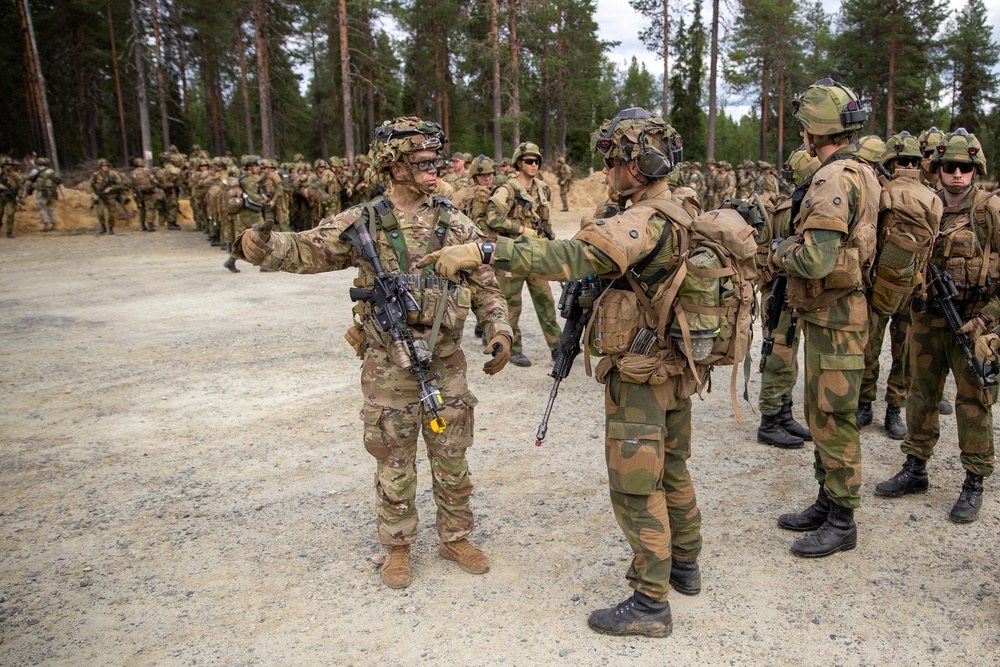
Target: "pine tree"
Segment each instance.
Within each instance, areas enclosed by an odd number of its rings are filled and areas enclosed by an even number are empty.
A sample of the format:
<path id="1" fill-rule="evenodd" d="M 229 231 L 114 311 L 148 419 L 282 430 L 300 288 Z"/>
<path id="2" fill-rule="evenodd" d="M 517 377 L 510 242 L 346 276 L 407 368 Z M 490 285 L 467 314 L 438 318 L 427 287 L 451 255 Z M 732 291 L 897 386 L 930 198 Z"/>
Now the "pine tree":
<path id="1" fill-rule="evenodd" d="M 947 24 L 944 40 L 952 88 L 952 111 L 951 128 L 964 127 L 971 133 L 978 132 L 984 120 L 984 102 L 991 99 L 992 94 L 996 91 L 1000 80 L 994 70 L 1000 60 L 1000 46 L 992 38 L 992 27 L 988 22 L 986 7 L 981 0 L 968 0 L 967 5 Z"/>

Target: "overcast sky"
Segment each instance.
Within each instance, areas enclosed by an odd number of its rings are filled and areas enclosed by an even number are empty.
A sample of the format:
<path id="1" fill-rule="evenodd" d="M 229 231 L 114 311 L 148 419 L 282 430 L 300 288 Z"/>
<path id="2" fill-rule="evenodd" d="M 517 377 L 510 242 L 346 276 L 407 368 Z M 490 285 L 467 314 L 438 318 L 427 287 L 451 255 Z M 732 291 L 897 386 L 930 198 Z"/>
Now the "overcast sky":
<path id="1" fill-rule="evenodd" d="M 597 10 L 595 18 L 599 27 L 599 34 L 602 39 L 621 42 L 618 46 L 610 50 L 607 57 L 620 66 L 628 66 L 634 56 L 656 75 L 662 75 L 663 65 L 660 59 L 648 51 L 639 39 L 638 34 L 648 21 L 640 14 L 631 8 L 628 0 L 597 0 Z M 739 118 L 748 111 L 749 107 L 746 102 L 736 98 L 723 89 L 719 89 L 720 104 L 726 103 L 729 115 Z M 993 29 L 994 39 L 1000 43 L 1000 0 L 984 0 Z M 838 0 L 822 0 L 827 13 L 836 13 L 842 4 Z M 706 26 L 710 25 L 711 17 L 711 1 L 705 0 L 702 19 Z M 956 11 L 966 5 L 966 0 L 949 0 L 949 6 Z M 690 23 L 689 12 L 684 15 L 685 23 Z"/>

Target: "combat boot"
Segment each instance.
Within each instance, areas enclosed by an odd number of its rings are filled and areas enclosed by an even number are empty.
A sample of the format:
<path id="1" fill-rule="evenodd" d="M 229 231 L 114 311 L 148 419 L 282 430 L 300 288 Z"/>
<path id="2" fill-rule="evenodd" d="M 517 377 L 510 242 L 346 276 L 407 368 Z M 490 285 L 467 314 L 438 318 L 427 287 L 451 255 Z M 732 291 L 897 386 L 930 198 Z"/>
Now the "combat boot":
<path id="1" fill-rule="evenodd" d="M 389 546 L 381 570 L 381 576 L 384 584 L 391 588 L 399 589 L 408 587 L 412 581 L 412 575 L 410 563 L 410 545 L 401 545 L 399 546 Z"/>
<path id="2" fill-rule="evenodd" d="M 239 273 L 240 271 L 235 264 L 235 258 L 229 257 L 224 263 L 224 267 L 230 271 L 234 273 Z"/>
<path id="3" fill-rule="evenodd" d="M 804 440 L 800 437 L 791 434 L 781 427 L 780 421 L 781 417 L 780 413 L 772 415 L 762 415 L 760 425 L 757 432 L 757 440 L 762 443 L 785 449 L 792 449 L 804 447 Z"/>
<path id="4" fill-rule="evenodd" d="M 826 521 L 832 505 L 825 492 L 824 486 L 820 483 L 817 497 L 813 504 L 800 513 L 788 513 L 780 515 L 778 519 L 778 525 L 783 529 L 802 532 L 819 529 Z"/>
<path id="5" fill-rule="evenodd" d="M 966 478 L 962 486 L 962 490 L 958 499 L 950 512 L 949 519 L 956 523 L 970 523 L 976 520 L 982 503 L 982 486 L 983 476 L 966 471 Z"/>
<path id="6" fill-rule="evenodd" d="M 895 497 L 911 493 L 918 493 L 927 492 L 929 485 L 929 479 L 926 467 L 926 461 L 922 460 L 911 454 L 908 454 L 900 472 L 888 480 L 878 483 L 875 488 L 875 494 L 880 496 Z"/>
<path id="7" fill-rule="evenodd" d="M 100 227 L 100 229 L 99 234 L 102 235 L 107 233 L 106 225 L 103 222 Z"/>
<path id="8" fill-rule="evenodd" d="M 13 232 L 8 231 L 6 234 L 7 238 L 15 238 L 15 236 Z"/>
<path id="9" fill-rule="evenodd" d="M 519 352 L 511 354 L 509 361 L 512 364 L 519 367 L 529 367 L 533 364 L 522 352 Z"/>
<path id="10" fill-rule="evenodd" d="M 490 570 L 490 560 L 486 555 L 464 538 L 457 541 L 442 543 L 439 547 L 439 554 L 446 559 L 457 562 L 461 569 L 472 574 L 484 574 Z"/>
<path id="11" fill-rule="evenodd" d="M 680 562 L 671 558 L 671 570 L 669 578 L 669 582 L 672 588 L 677 592 L 681 594 L 691 596 L 698 595 L 701 590 L 701 578 L 699 566 L 697 562 Z"/>
<path id="12" fill-rule="evenodd" d="M 858 404 L 858 407 L 856 411 L 856 424 L 859 429 L 864 426 L 870 425 L 874 419 L 870 402 L 863 402 Z"/>
<path id="13" fill-rule="evenodd" d="M 108 230 L 108 234 L 111 235 L 115 235 L 114 227 L 109 225 Z"/>
<path id="14" fill-rule="evenodd" d="M 853 550 L 857 545 L 857 527 L 853 518 L 854 510 L 836 504 L 832 504 L 825 523 L 809 536 L 795 541 L 791 546 L 791 550 L 794 555 L 805 558 L 819 558 L 828 556 L 840 551 Z"/>
<path id="15" fill-rule="evenodd" d="M 884 426 L 890 438 L 897 440 L 904 440 L 907 434 L 906 427 L 902 419 L 900 412 L 900 408 L 895 406 L 887 406 L 884 421 Z"/>
<path id="16" fill-rule="evenodd" d="M 615 606 L 594 611 L 588 619 L 588 625 L 597 632 L 612 635 L 636 635 L 654 638 L 668 637 L 672 631 L 672 617 L 668 601 L 659 602 L 637 591 L 632 596 Z"/>
<path id="17" fill-rule="evenodd" d="M 801 438 L 805 441 L 812 441 L 811 432 L 807 427 L 796 422 L 793 416 L 792 409 L 792 403 L 791 401 L 782 405 L 778 414 L 780 426 L 788 433 L 794 436 Z"/>
<path id="18" fill-rule="evenodd" d="M 954 411 L 953 407 L 949 401 L 945 398 L 942 398 L 939 404 L 939 414 L 944 415 L 951 415 Z"/>
<path id="19" fill-rule="evenodd" d="M 174 222 L 167 224 L 167 229 L 170 230 L 180 230 L 182 229 L 179 225 Z"/>

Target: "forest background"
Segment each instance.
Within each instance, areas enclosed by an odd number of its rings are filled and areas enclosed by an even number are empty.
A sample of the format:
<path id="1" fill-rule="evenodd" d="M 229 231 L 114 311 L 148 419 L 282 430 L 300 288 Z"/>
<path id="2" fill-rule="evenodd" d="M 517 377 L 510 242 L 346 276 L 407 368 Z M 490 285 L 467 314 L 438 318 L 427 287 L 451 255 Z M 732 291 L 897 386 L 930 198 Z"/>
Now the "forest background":
<path id="1" fill-rule="evenodd" d="M 932 125 L 946 131 L 962 126 L 980 135 L 993 171 L 1000 166 L 999 48 L 984 0 L 970 0 L 953 8 L 947 0 L 844 0 L 832 14 L 820 0 L 627 0 L 642 18 L 630 39 L 643 44 L 663 68 L 655 72 L 637 57 L 619 65 L 609 56 L 616 43 L 602 38 L 593 0 L 215 0 L 17 0 L 0 4 L 0 151 L 15 157 L 46 153 L 64 168 L 77 168 L 103 156 L 122 166 L 133 156 L 157 154 L 172 143 L 186 153 L 197 143 L 213 154 L 257 153 L 285 161 L 301 151 L 309 158 L 364 153 L 374 127 L 388 117 L 413 114 L 441 121 L 453 149 L 502 157 L 523 139 L 539 143 L 548 159 L 563 155 L 580 171 L 594 165 L 588 134 L 623 107 L 640 106 L 667 116 L 684 138 L 686 159 L 764 160 L 777 163 L 800 143 L 789 102 L 811 82 L 828 75 L 855 88 L 870 112 L 866 132 L 886 136 L 904 129 L 916 134 Z M 745 101 L 750 110 L 738 119 L 727 113 L 724 97 Z"/>

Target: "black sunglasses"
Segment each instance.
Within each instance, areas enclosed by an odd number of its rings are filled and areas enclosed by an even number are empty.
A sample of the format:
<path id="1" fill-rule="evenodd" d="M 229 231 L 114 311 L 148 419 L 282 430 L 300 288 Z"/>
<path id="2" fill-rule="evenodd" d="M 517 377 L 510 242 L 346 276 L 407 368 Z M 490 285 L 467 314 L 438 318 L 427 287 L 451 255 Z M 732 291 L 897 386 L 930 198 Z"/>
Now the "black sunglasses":
<path id="1" fill-rule="evenodd" d="M 526 165 L 537 165 L 541 162 L 536 158 L 524 158 L 520 161 Z"/>
<path id="2" fill-rule="evenodd" d="M 959 171 L 963 174 L 967 174 L 972 173 L 975 169 L 975 165 L 971 163 L 965 163 L 949 162 L 942 164 L 941 168 L 944 173 L 953 174 L 957 171 Z"/>

